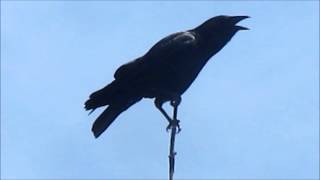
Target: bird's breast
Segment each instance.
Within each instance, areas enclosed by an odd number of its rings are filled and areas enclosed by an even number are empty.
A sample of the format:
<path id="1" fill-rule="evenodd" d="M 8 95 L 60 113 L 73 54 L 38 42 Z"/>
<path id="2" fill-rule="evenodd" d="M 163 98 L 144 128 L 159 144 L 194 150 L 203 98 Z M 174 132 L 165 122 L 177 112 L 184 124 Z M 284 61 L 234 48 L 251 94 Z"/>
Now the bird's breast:
<path id="1" fill-rule="evenodd" d="M 168 72 L 170 75 L 170 79 L 168 82 L 172 88 L 180 94 L 184 93 L 193 82 L 196 78 L 210 57 L 206 56 L 193 56 L 195 57 L 190 56 L 183 59 L 178 59 L 181 61 L 177 61 L 174 63 L 172 63 Z"/>

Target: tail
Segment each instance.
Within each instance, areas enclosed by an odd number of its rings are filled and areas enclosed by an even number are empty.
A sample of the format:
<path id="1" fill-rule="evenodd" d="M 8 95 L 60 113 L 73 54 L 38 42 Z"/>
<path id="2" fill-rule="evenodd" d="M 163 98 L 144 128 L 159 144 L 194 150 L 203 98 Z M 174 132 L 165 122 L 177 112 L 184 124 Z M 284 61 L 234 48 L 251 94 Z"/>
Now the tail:
<path id="1" fill-rule="evenodd" d="M 88 100 L 85 103 L 85 109 L 88 110 L 93 110 L 89 113 L 91 113 L 97 108 L 107 105 L 111 102 L 111 100 L 117 92 L 120 87 L 119 83 L 115 80 L 113 82 L 101 89 L 95 92 L 90 95 Z"/>
<path id="2" fill-rule="evenodd" d="M 92 110 L 90 113 L 94 111 L 97 108 L 108 105 L 108 106 L 100 116 L 96 120 L 93 125 L 92 130 L 96 138 L 100 136 L 111 124 L 117 117 L 120 114 L 134 104 L 142 99 L 142 97 L 138 96 L 133 89 L 128 88 L 125 83 L 121 83 L 119 80 L 115 80 L 105 87 L 91 94 L 89 98 L 85 103 L 85 110 Z"/>
<path id="3" fill-rule="evenodd" d="M 92 127 L 92 131 L 96 139 L 97 138 L 112 124 L 112 123 L 117 117 L 120 114 L 134 104 L 142 99 L 141 97 L 131 97 L 125 99 L 123 98 L 115 104 L 110 104 L 98 118 L 97 118 Z"/>

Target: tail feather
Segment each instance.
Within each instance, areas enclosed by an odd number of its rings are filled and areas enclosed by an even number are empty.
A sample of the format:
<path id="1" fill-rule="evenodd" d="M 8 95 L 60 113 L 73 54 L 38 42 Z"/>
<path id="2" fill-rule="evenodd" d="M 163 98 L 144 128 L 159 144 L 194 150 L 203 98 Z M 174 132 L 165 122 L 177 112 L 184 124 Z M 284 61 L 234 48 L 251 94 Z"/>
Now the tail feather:
<path id="1" fill-rule="evenodd" d="M 112 123 L 122 112 L 126 110 L 131 106 L 142 99 L 141 97 L 134 97 L 136 98 L 127 99 L 126 101 L 118 102 L 116 103 L 118 104 L 112 104 L 107 107 L 101 115 L 97 118 L 92 127 L 92 131 L 96 139 L 97 138 L 112 124 Z"/>
<path id="2" fill-rule="evenodd" d="M 95 92 L 90 95 L 88 100 L 85 103 L 85 109 L 88 110 L 93 110 L 89 113 L 92 113 L 96 108 L 107 105 L 110 103 L 111 99 L 119 88 L 118 82 L 114 81 L 113 82 L 101 89 Z"/>

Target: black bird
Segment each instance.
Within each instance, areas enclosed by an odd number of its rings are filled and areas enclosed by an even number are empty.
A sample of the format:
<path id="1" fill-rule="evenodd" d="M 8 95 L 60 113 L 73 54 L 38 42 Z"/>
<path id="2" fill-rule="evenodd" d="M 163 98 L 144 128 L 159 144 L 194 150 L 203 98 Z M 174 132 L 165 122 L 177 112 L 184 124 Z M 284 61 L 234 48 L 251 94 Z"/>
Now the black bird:
<path id="1" fill-rule="evenodd" d="M 92 131 L 97 139 L 110 125 L 116 119 L 118 115 L 143 98 L 155 98 L 154 104 L 169 121 L 170 118 L 161 106 L 168 101 L 179 103 L 181 99 L 180 96 L 185 92 L 195 79 L 208 60 L 225 46 L 234 35 L 240 30 L 248 30 L 248 28 L 236 24 L 240 21 L 249 17 L 247 16 L 229 16 L 221 15 L 209 19 L 194 29 L 189 30 L 172 34 L 164 38 L 158 42 L 144 55 L 122 66 L 116 70 L 113 81 L 103 88 L 91 94 L 89 98 L 85 103 L 85 109 L 93 111 L 98 107 L 107 106 L 103 113 L 97 118 L 93 125 Z"/>

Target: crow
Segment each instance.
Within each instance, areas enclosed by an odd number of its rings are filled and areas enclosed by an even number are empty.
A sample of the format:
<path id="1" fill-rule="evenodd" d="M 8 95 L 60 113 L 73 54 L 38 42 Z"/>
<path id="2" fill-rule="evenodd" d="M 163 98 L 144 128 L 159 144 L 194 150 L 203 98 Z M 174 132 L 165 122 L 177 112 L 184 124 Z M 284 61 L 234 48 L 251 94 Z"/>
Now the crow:
<path id="1" fill-rule="evenodd" d="M 162 39 L 158 42 L 144 55 L 130 62 L 119 67 L 114 74 L 114 79 L 111 83 L 99 90 L 91 94 L 85 104 L 85 109 L 93 111 L 97 108 L 104 106 L 108 106 L 95 121 L 92 127 L 92 132 L 97 139 L 120 114 L 134 104 L 138 102 L 143 98 L 155 98 L 154 104 L 166 118 L 170 123 L 170 118 L 162 107 L 163 103 L 170 101 L 176 104 L 181 102 L 181 95 L 185 92 L 211 57 L 221 50 L 239 30 L 248 30 L 248 28 L 237 25 L 238 22 L 250 16 L 232 16 L 220 15 L 209 19 L 200 25 L 193 29 L 181 32 L 174 33 Z"/>

